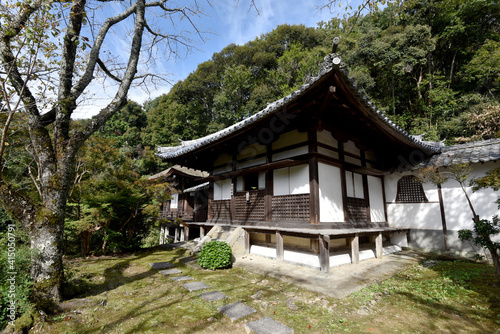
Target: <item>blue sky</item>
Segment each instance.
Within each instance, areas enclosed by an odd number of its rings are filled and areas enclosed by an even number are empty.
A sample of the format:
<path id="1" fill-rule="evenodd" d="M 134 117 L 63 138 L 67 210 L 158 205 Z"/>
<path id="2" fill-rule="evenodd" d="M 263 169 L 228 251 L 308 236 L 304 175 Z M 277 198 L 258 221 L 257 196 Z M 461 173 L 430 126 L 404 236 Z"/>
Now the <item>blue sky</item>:
<path id="1" fill-rule="evenodd" d="M 319 6 L 324 5 L 327 0 L 254 0 L 259 12 L 250 7 L 250 0 L 216 0 L 211 2 L 213 6 L 203 5 L 204 15 L 193 19 L 198 29 L 204 32 L 203 41 L 194 34 L 192 43 L 196 47 L 189 55 L 181 51 L 179 56 L 168 59 L 160 54 L 156 54 L 155 61 L 147 64 L 148 70 L 166 75 L 168 81 L 172 84 L 187 77 L 190 73 L 195 71 L 198 64 L 211 59 L 212 55 L 231 43 L 242 45 L 272 30 L 281 24 L 303 24 L 309 27 L 314 27 L 318 22 L 327 20 L 343 13 L 342 8 L 337 12 L 331 12 L 327 9 L 320 11 Z M 92 88 L 94 92 L 91 99 L 84 102 L 75 114 L 75 118 L 89 118 L 98 111 L 115 91 L 108 81 L 104 86 L 98 84 Z M 129 93 L 129 99 L 142 103 L 167 92 L 172 88 L 170 84 L 164 83 L 147 90 L 134 87 Z M 126 50 L 128 47 L 127 42 L 119 38 L 113 41 L 112 48 Z M 117 13 L 122 9 L 114 7 L 109 9 Z M 123 32 L 114 32 L 118 38 L 123 36 Z M 190 29 L 190 27 L 181 25 L 176 28 Z M 350 1 L 354 3 L 359 1 Z"/>

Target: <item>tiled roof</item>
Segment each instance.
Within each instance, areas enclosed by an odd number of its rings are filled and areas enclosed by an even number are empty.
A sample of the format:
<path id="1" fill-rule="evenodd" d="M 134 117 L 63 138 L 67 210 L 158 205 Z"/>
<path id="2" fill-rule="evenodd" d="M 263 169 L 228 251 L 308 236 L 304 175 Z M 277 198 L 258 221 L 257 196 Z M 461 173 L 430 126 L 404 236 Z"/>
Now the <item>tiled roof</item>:
<path id="1" fill-rule="evenodd" d="M 295 100 L 311 87 L 316 82 L 329 73 L 336 70 L 339 75 L 345 78 L 349 89 L 364 105 L 374 115 L 381 121 L 389 126 L 398 133 L 404 137 L 404 139 L 417 145 L 424 151 L 431 153 L 435 153 L 439 152 L 439 148 L 425 143 L 418 139 L 410 135 L 397 125 L 390 120 L 382 111 L 378 110 L 358 88 L 354 83 L 353 79 L 348 77 L 348 73 L 344 64 L 340 64 L 340 57 L 336 54 L 329 54 L 325 58 L 321 68 L 317 77 L 312 77 L 309 82 L 301 86 L 298 90 L 283 98 L 267 105 L 267 107 L 259 112 L 235 124 L 217 132 L 198 139 L 181 142 L 181 146 L 167 147 L 159 147 L 156 154 L 163 159 L 170 159 L 178 157 L 193 151 L 199 148 L 224 138 L 279 110 Z"/>
<path id="2" fill-rule="evenodd" d="M 161 172 L 151 176 L 148 178 L 151 180 L 157 179 L 163 177 L 168 177 L 172 174 L 176 172 L 176 171 L 193 177 L 208 177 L 209 173 L 207 172 L 194 169 L 185 167 L 179 165 L 175 165 Z"/>
<path id="3" fill-rule="evenodd" d="M 188 193 L 197 191 L 207 189 L 209 188 L 209 182 L 205 182 L 205 183 L 200 184 L 196 186 L 191 187 L 184 190 L 184 193 Z"/>
<path id="4" fill-rule="evenodd" d="M 444 167 L 456 164 L 487 162 L 492 161 L 500 160 L 500 138 L 494 139 L 473 142 L 469 143 L 443 147 L 440 154 L 435 155 L 425 162 L 416 167 L 419 168 L 427 166 Z"/>

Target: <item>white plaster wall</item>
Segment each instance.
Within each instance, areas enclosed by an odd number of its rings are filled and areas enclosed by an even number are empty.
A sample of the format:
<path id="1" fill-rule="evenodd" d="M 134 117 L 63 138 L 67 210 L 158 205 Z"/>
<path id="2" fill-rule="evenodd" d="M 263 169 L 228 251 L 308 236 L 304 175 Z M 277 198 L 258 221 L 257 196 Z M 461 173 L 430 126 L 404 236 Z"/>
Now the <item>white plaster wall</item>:
<path id="1" fill-rule="evenodd" d="M 344 216 L 342 196 L 341 185 L 341 174 L 340 168 L 322 163 L 318 163 L 319 177 L 320 212 L 320 222 L 339 222 L 344 221 Z"/>
<path id="2" fill-rule="evenodd" d="M 388 218 L 389 225 L 395 227 L 408 227 L 412 229 L 412 246 L 425 249 L 439 249 L 443 247 L 442 240 L 442 225 L 437 186 L 429 182 L 423 184 L 424 191 L 429 202 L 412 204 L 400 203 L 395 203 L 397 188 L 397 181 L 401 177 L 410 173 L 396 173 L 385 177 L 385 184 Z M 457 181 L 450 179 L 442 185 L 442 190 L 448 234 L 448 242 L 452 250 L 467 250 L 469 245 L 458 240 L 458 231 L 462 229 L 469 229 L 473 228 L 472 214 L 465 196 Z M 471 186 L 466 188 L 475 209 L 481 218 L 489 219 L 500 212 L 495 202 L 500 193 L 489 189 L 472 192 Z M 473 170 L 471 174 L 471 178 L 483 177 L 487 171 L 498 168 L 498 164 L 491 162 L 483 164 L 472 164 Z M 445 174 L 448 169 L 442 169 Z"/>
<path id="3" fill-rule="evenodd" d="M 289 167 L 274 170 L 273 183 L 274 193 L 275 197 L 281 195 L 298 194 L 310 193 L 309 182 L 309 166 L 304 164 L 299 166 Z"/>
<path id="4" fill-rule="evenodd" d="M 276 161 L 284 159 L 301 155 L 309 153 L 308 152 L 308 146 L 303 146 L 297 148 L 277 153 L 272 155 L 272 161 Z"/>
<path id="5" fill-rule="evenodd" d="M 295 144 L 305 142 L 307 142 L 308 138 L 308 136 L 307 132 L 300 132 L 296 130 L 294 130 L 280 135 L 279 139 L 272 143 L 272 149 L 274 150 L 285 147 Z"/>
<path id="6" fill-rule="evenodd" d="M 237 179 L 237 187 L 236 185 L 237 191 L 243 191 L 244 187 L 244 180 L 242 176 L 238 176 Z"/>
<path id="7" fill-rule="evenodd" d="M 221 167 L 214 169 L 213 174 L 219 174 L 232 171 L 232 167 L 231 164 L 228 164 Z"/>
<path id="8" fill-rule="evenodd" d="M 222 180 L 221 195 L 221 196 L 223 200 L 227 199 L 231 199 L 232 191 L 232 187 L 233 187 L 231 179 L 224 179 L 226 180 Z"/>
<path id="9" fill-rule="evenodd" d="M 354 173 L 347 171 L 346 172 L 346 184 L 347 196 L 349 197 L 360 198 L 364 198 L 364 194 L 362 176 L 361 174 Z"/>
<path id="10" fill-rule="evenodd" d="M 273 192 L 274 196 L 284 195 L 288 195 L 289 193 L 289 173 L 288 168 L 282 168 L 273 171 Z"/>
<path id="11" fill-rule="evenodd" d="M 335 148 L 338 148 L 338 142 L 332 135 L 330 131 L 324 130 L 320 130 L 322 131 L 317 131 L 317 138 L 318 142 L 328 145 Z"/>
<path id="12" fill-rule="evenodd" d="M 178 194 L 172 194 L 172 199 L 170 201 L 170 209 L 177 209 L 178 207 Z"/>
<path id="13" fill-rule="evenodd" d="M 359 166 L 363 165 L 361 164 L 361 160 L 356 158 L 354 158 L 350 156 L 345 155 L 344 158 L 346 162 Z"/>
<path id="14" fill-rule="evenodd" d="M 382 179 L 378 178 L 379 177 L 367 176 L 370 207 L 370 214 L 372 222 L 385 222 L 385 215 L 384 211 L 385 205 L 383 197 Z"/>
<path id="15" fill-rule="evenodd" d="M 429 203 L 405 204 L 407 203 L 395 203 L 397 188 L 397 182 L 403 175 L 407 175 L 410 173 L 396 173 L 385 177 L 386 200 L 388 201 L 388 219 L 391 226 L 408 226 L 412 228 L 433 229 L 442 229 L 437 186 L 430 182 L 424 183 L 423 187 Z M 451 231 L 457 231 L 461 229 L 472 228 L 472 214 L 465 196 L 458 182 L 452 179 L 450 179 L 442 185 L 442 191 L 447 227 Z M 500 194 L 490 189 L 484 189 L 473 193 L 471 187 L 466 187 L 466 190 L 469 195 L 475 209 L 481 218 L 489 219 L 494 215 L 500 213 L 495 201 Z M 484 164 L 472 164 L 473 169 L 471 174 L 471 178 L 476 178 L 484 176 L 488 170 L 489 171 L 499 166 L 492 162 Z M 447 173 L 447 169 L 443 169 L 442 172 Z"/>
<path id="16" fill-rule="evenodd" d="M 253 143 L 255 144 L 248 145 L 242 148 L 237 155 L 237 160 L 238 160 L 255 157 L 255 156 L 266 152 L 266 146 L 258 143 Z"/>
<path id="17" fill-rule="evenodd" d="M 231 199 L 232 188 L 232 184 L 231 179 L 226 179 L 224 180 L 215 181 L 214 184 L 214 200 L 222 200 Z"/>
<path id="18" fill-rule="evenodd" d="M 265 189 L 266 185 L 265 174 L 266 176 L 265 172 L 260 172 L 258 175 L 258 189 Z"/>
<path id="19" fill-rule="evenodd" d="M 266 163 L 266 159 L 265 157 L 261 157 L 256 159 L 250 160 L 240 163 L 237 164 L 237 168 L 240 169 L 246 168 L 258 165 L 261 165 Z"/>
<path id="20" fill-rule="evenodd" d="M 359 157 L 360 155 L 360 150 L 358 149 L 353 141 L 348 140 L 348 141 L 344 143 L 344 151 L 355 155 Z"/>
<path id="21" fill-rule="evenodd" d="M 329 157 L 331 157 L 335 159 L 339 159 L 339 153 L 325 148 L 323 147 L 318 147 L 318 153 L 325 155 Z"/>
<path id="22" fill-rule="evenodd" d="M 298 165 L 300 166 L 289 167 L 289 177 L 290 183 L 289 194 L 305 194 L 310 192 L 309 183 L 309 165 Z"/>

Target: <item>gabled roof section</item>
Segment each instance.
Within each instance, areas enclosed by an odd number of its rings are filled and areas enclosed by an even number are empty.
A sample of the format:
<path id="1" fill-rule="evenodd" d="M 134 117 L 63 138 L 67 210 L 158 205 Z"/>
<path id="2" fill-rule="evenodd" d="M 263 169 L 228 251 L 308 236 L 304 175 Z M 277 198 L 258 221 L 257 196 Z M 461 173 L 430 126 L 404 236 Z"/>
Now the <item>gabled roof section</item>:
<path id="1" fill-rule="evenodd" d="M 178 158 L 199 150 L 207 146 L 223 140 L 240 133 L 253 124 L 268 117 L 290 105 L 308 92 L 314 89 L 323 82 L 326 77 L 338 76 L 338 82 L 344 85 L 345 91 L 349 92 L 351 99 L 356 101 L 358 106 L 364 110 L 359 113 L 364 117 L 369 117 L 375 122 L 382 132 L 386 133 L 401 142 L 415 149 L 420 150 L 429 155 L 440 152 L 440 148 L 429 145 L 410 135 L 390 120 L 384 113 L 377 109 L 359 89 L 349 77 L 345 66 L 341 63 L 339 55 L 333 53 L 326 56 L 317 77 L 312 77 L 309 82 L 303 85 L 296 91 L 281 99 L 269 104 L 266 108 L 255 114 L 235 124 L 217 132 L 201 138 L 193 140 L 181 142 L 181 146 L 169 147 L 159 147 L 157 155 L 163 159 L 168 160 Z"/>
<path id="2" fill-rule="evenodd" d="M 153 180 L 161 178 L 168 178 L 175 174 L 191 178 L 204 178 L 209 176 L 209 173 L 202 171 L 190 168 L 184 167 L 179 165 L 175 165 L 161 172 L 156 174 L 149 177 L 150 180 Z"/>
<path id="3" fill-rule="evenodd" d="M 428 166 L 441 167 L 446 167 L 457 164 L 478 163 L 482 163 L 500 160 L 500 138 L 494 139 L 473 142 L 464 144 L 454 145 L 442 148 L 441 154 L 433 156 L 427 161 L 416 167 L 420 168 Z"/>

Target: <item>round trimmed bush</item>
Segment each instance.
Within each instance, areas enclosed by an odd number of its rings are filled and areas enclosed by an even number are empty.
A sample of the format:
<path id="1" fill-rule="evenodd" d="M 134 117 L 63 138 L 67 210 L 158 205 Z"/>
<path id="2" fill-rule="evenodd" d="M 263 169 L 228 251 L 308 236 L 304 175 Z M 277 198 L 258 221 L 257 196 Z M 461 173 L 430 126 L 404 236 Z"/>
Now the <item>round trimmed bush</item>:
<path id="1" fill-rule="evenodd" d="M 232 251 L 230 246 L 226 242 L 216 240 L 212 240 L 204 244 L 200 252 L 198 260 L 199 265 L 203 268 L 208 269 L 214 270 L 222 268 L 226 268 L 231 265 Z"/>

